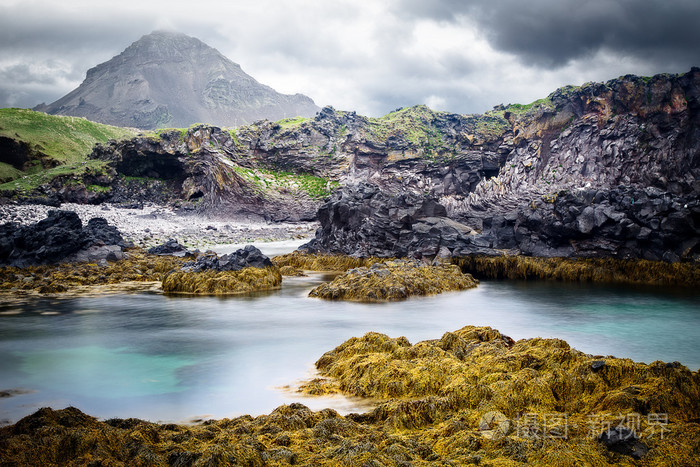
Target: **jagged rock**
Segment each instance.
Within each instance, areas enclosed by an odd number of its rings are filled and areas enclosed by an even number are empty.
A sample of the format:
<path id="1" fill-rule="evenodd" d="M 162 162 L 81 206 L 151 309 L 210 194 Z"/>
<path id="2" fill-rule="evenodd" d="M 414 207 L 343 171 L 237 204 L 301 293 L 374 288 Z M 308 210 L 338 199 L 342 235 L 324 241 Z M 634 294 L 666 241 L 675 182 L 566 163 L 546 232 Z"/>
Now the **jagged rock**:
<path id="1" fill-rule="evenodd" d="M 188 250 L 175 239 L 170 239 L 162 245 L 155 246 L 147 250 L 149 254 L 162 255 L 167 255 L 181 257 L 190 257 L 194 254 Z"/>
<path id="2" fill-rule="evenodd" d="M 444 249 L 450 252 L 466 247 L 470 242 L 471 228 L 445 217 L 446 209 L 432 198 L 412 193 L 393 195 L 371 184 L 362 183 L 356 186 L 347 187 L 335 193 L 319 210 L 318 216 L 321 226 L 313 240 L 299 248 L 311 252 L 325 252 L 361 256 L 435 258 Z"/>
<path id="3" fill-rule="evenodd" d="M 219 271 L 238 271 L 247 267 L 264 268 L 273 266 L 272 261 L 257 248 L 252 245 L 248 245 L 243 248 L 236 251 L 230 254 L 219 256 L 213 253 L 199 255 L 195 261 L 187 263 L 182 267 L 182 272 L 201 272 L 210 270 Z"/>
<path id="4" fill-rule="evenodd" d="M 78 215 L 72 211 L 50 210 L 46 218 L 35 224 L 25 226 L 9 223 L 0 226 L 0 264 L 4 264 L 23 267 L 28 265 L 57 263 L 64 261 L 98 261 L 102 259 L 115 260 L 122 258 L 122 249 L 128 245 L 116 228 L 107 224 L 106 220 L 99 218 L 92 218 L 84 228 Z"/>

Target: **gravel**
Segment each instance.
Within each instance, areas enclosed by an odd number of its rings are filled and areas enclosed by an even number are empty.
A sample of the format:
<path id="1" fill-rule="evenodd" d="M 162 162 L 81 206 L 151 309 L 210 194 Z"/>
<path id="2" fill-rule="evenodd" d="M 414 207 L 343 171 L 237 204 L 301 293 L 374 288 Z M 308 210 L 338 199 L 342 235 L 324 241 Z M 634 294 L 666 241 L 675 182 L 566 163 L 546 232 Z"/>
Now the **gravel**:
<path id="1" fill-rule="evenodd" d="M 119 229 L 125 239 L 145 248 L 161 244 L 172 238 L 191 249 L 202 249 L 223 244 L 238 244 L 307 239 L 312 237 L 319 224 L 315 222 L 291 223 L 275 223 L 223 220 L 219 220 L 188 214 L 180 214 L 167 207 L 147 203 L 140 208 L 124 208 L 109 204 L 87 205 L 65 203 L 59 208 L 42 205 L 18 205 L 12 204 L 0 205 L 0 223 L 13 222 L 24 225 L 38 222 L 46 217 L 49 210 L 56 209 L 75 211 L 85 225 L 92 217 L 102 217 Z"/>

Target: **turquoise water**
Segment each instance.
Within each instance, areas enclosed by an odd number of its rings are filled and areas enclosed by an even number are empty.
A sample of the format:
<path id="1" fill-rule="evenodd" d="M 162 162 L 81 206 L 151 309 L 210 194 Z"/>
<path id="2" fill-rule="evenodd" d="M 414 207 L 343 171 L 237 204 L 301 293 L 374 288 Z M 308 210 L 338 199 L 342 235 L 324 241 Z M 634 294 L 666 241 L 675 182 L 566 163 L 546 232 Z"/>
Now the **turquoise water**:
<path id="1" fill-rule="evenodd" d="M 8 424 L 44 406 L 61 407 L 73 405 L 97 417 L 135 417 L 157 421 L 186 421 L 199 418 L 217 418 L 268 413 L 279 405 L 297 400 L 316 410 L 328 406 L 343 412 L 365 410 L 364 402 L 342 398 L 308 398 L 293 392 L 294 385 L 313 375 L 313 363 L 324 353 L 350 337 L 376 330 L 394 337 L 404 335 L 412 342 L 435 338 L 466 325 L 489 325 L 516 339 L 535 337 L 559 337 L 586 353 L 627 357 L 640 361 L 679 361 L 694 370 L 700 369 L 700 293 L 695 291 L 536 282 L 484 282 L 476 289 L 386 304 L 328 302 L 306 297 L 309 290 L 325 278 L 321 274 L 305 278 L 286 278 L 281 290 L 244 297 L 171 297 L 150 293 L 57 299 L 40 298 L 0 303 L 0 390 L 21 389 L 27 393 L 0 399 L 0 419 Z"/>

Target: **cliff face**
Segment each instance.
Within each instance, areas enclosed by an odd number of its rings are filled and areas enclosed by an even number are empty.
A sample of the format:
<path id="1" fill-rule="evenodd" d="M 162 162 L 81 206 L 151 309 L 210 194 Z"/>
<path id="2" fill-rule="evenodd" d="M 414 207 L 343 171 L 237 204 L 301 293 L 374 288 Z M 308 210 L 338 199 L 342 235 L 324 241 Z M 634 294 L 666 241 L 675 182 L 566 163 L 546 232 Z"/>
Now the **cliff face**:
<path id="1" fill-rule="evenodd" d="M 89 70 L 83 83 L 73 91 L 52 104 L 39 106 L 35 109 L 51 114 L 79 116 L 101 123 L 145 129 L 169 127 L 185 127 L 200 121 L 223 126 L 236 126 L 266 118 L 272 120 L 295 116 L 313 116 L 319 109 L 310 98 L 300 94 L 285 95 L 261 84 L 216 50 L 196 39 L 182 34 L 162 32 L 154 32 L 139 39 L 117 56 Z"/>
<path id="2" fill-rule="evenodd" d="M 476 184 L 453 187 L 449 174 L 465 154 L 480 155 L 483 163 L 494 153 L 483 147 L 466 151 L 441 167 L 445 182 L 440 188 L 420 182 L 409 188 L 429 188 L 423 193 L 437 198 L 446 208 L 448 218 L 462 226 L 446 233 L 433 229 L 431 247 L 414 253 L 430 257 L 437 255 L 461 256 L 476 253 L 499 254 L 504 250 L 534 256 L 605 256 L 675 261 L 700 258 L 700 113 L 700 70 L 695 69 L 681 76 L 660 75 L 649 79 L 629 76 L 607 82 L 560 89 L 545 99 L 530 106 L 512 106 L 496 109 L 491 116 L 500 115 L 508 121 L 508 128 L 489 141 L 490 148 L 497 147 L 496 172 L 489 172 L 485 163 L 473 174 L 480 179 Z M 374 224 L 385 225 L 377 211 L 360 222 L 365 230 L 360 240 L 333 216 L 321 217 L 322 227 L 309 248 L 313 250 L 392 256 L 402 244 L 418 239 L 424 227 L 411 222 L 396 223 L 389 234 L 367 226 Z M 347 190 L 328 201 L 322 212 L 358 212 L 357 204 L 371 203 L 377 193 L 367 197 L 361 191 Z M 417 162 L 406 174 L 413 179 L 426 179 L 431 170 Z M 382 167 L 384 184 L 391 178 L 393 162 Z"/>
<path id="3" fill-rule="evenodd" d="M 318 211 L 322 226 L 310 250 L 391 256 L 400 254 L 462 256 L 476 253 L 501 254 L 504 250 L 534 256 L 605 256 L 675 261 L 700 257 L 700 68 L 687 73 L 643 78 L 628 75 L 611 81 L 563 88 L 530 105 L 499 106 L 484 115 L 455 115 L 421 106 L 397 110 L 379 119 L 325 108 L 312 119 L 298 118 L 271 122 L 261 121 L 226 132 L 214 127 L 200 126 L 98 147 L 91 157 L 109 161 L 113 179 L 101 200 L 158 199 L 181 202 L 185 206 L 222 215 L 255 212 L 271 219 L 311 218 L 331 189 L 345 186 Z M 441 204 L 445 213 L 415 217 L 404 213 L 418 208 L 425 196 Z M 130 179 L 147 177 L 146 189 L 139 191 Z M 65 181 L 57 182 L 65 197 L 70 198 Z"/>

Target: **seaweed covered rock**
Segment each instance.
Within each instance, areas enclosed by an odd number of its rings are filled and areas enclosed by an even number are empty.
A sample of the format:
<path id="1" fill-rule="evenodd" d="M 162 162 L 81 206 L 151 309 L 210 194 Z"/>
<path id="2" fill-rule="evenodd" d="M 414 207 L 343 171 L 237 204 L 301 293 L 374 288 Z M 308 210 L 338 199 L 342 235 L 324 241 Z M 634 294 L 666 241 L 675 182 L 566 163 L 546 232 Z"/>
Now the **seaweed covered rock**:
<path id="1" fill-rule="evenodd" d="M 252 245 L 248 245 L 232 253 L 219 256 L 213 253 L 199 255 L 195 261 L 188 263 L 183 266 L 182 270 L 186 272 L 199 272 L 211 270 L 216 271 L 238 271 L 248 267 L 259 268 L 266 268 L 274 266 L 271 260 L 266 256 L 257 248 Z"/>
<path id="2" fill-rule="evenodd" d="M 414 260 L 396 260 L 380 263 L 376 263 L 368 267 L 362 267 L 351 269 L 336 278 L 331 282 L 322 284 L 311 291 L 308 296 L 335 300 L 378 301 L 402 300 L 414 295 L 430 295 L 452 290 L 462 290 L 478 286 L 478 282 L 470 274 L 463 274 L 457 266 L 449 264 L 433 265 L 427 265 Z"/>
<path id="3" fill-rule="evenodd" d="M 375 333 L 350 339 L 318 360 L 321 372 L 342 372 L 335 380 L 346 393 L 391 397 L 370 413 L 342 415 L 329 408 L 315 412 L 300 403 L 284 404 L 267 415 L 239 417 L 185 425 L 152 423 L 134 418 L 99 421 L 71 407 L 61 410 L 44 408 L 10 426 L 0 427 L 0 457 L 4 465 L 304 465 L 334 466 L 341 465 L 391 466 L 460 465 L 654 466 L 659 465 L 697 465 L 700 431 L 698 419 L 698 375 L 678 365 L 644 365 L 609 357 L 594 371 L 590 364 L 598 360 L 570 349 L 565 342 L 552 339 L 513 340 L 488 327 L 467 327 L 444 335 L 441 339 L 410 344 L 405 338 L 394 339 Z M 626 408 L 635 396 L 649 401 L 635 413 Z M 657 410 L 666 410 L 667 420 L 658 416 Z M 589 407 L 606 413 L 586 413 Z M 493 408 L 508 403 L 507 411 Z M 576 397 L 584 399 L 577 406 Z"/>
<path id="4" fill-rule="evenodd" d="M 133 249 L 125 251 L 122 259 L 111 262 L 67 262 L 55 264 L 21 267 L 0 267 L 0 292 L 9 293 L 35 293 L 48 294 L 70 292 L 84 286 L 98 286 L 111 285 L 130 282 L 154 282 L 161 281 L 168 272 L 181 266 L 184 259 L 171 256 L 159 256 L 146 254 L 143 250 Z"/>
<path id="5" fill-rule="evenodd" d="M 176 271 L 169 274 L 163 279 L 163 291 L 169 293 L 181 293 L 215 295 L 227 295 L 245 293 L 271 289 L 281 286 L 282 277 L 278 268 L 273 266 L 264 268 L 248 267 L 238 270 L 222 270 L 210 269 L 197 272 Z"/>
<path id="6" fill-rule="evenodd" d="M 280 255 L 273 258 L 272 261 L 275 265 L 281 268 L 286 267 L 297 269 L 315 271 L 345 271 L 352 268 L 367 266 L 380 262 L 386 261 L 386 258 L 368 257 L 359 257 L 340 254 L 316 254 L 310 253 L 305 250 L 298 250 L 291 253 Z"/>
<path id="7" fill-rule="evenodd" d="M 506 255 L 490 256 L 479 255 L 453 259 L 454 263 L 459 265 L 464 272 L 470 273 L 480 278 L 528 280 L 533 279 L 549 279 L 563 281 L 617 283 L 699 287 L 700 283 L 700 263 L 688 262 L 680 262 L 672 263 L 640 259 L 622 260 L 611 258 L 544 258 Z"/>
<path id="8" fill-rule="evenodd" d="M 563 413 L 581 416 L 592 414 L 665 413 L 677 422 L 690 422 L 700 417 L 700 373 L 691 371 L 683 366 L 655 362 L 649 365 L 625 359 L 607 357 L 603 367 L 593 368 L 593 363 L 601 359 L 573 349 L 563 340 L 538 338 L 515 341 L 490 328 L 467 326 L 457 331 L 445 333 L 441 339 L 425 341 L 412 345 L 403 337 L 393 339 L 383 334 L 369 333 L 360 338 L 352 338 L 320 358 L 316 364 L 321 375 L 331 378 L 339 390 L 351 395 L 389 400 L 376 408 L 371 417 L 398 427 L 416 427 L 432 423 L 452 413 L 465 410 L 498 411 L 513 419 L 524 413 Z"/>

